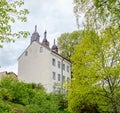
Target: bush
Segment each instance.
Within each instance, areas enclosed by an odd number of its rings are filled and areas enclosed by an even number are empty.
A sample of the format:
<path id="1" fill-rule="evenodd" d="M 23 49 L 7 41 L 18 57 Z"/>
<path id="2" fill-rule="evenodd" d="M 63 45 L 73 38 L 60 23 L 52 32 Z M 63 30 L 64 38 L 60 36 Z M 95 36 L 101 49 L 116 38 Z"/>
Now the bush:
<path id="1" fill-rule="evenodd" d="M 11 106 L 6 103 L 0 101 L 0 113 L 13 113 L 11 107 Z"/>
<path id="2" fill-rule="evenodd" d="M 16 79 L 9 77 L 3 77 L 0 81 L 0 97 L 1 101 L 8 103 L 7 102 L 11 105 L 5 104 L 1 104 L 1 108 L 2 110 L 0 112 L 1 113 L 12 113 L 10 105 L 12 106 L 17 105 L 21 105 L 25 108 L 22 109 L 23 113 L 25 111 L 27 113 L 69 113 L 63 109 L 67 108 L 67 102 L 66 98 L 62 95 L 57 94 L 57 95 L 50 93 L 52 94 L 47 94 L 44 89 L 42 85 L 41 84 L 27 83 L 21 82 Z M 14 112 L 14 109 L 18 111 L 21 111 L 21 109 L 16 107 L 12 107 L 14 108 L 13 110 Z M 7 111 L 8 109 L 8 112 Z M 3 111 L 5 112 L 2 112 Z"/>
<path id="3" fill-rule="evenodd" d="M 59 110 L 58 102 L 57 98 L 52 94 L 48 94 L 43 91 L 38 91 L 40 92 L 36 92 L 35 95 L 32 100 L 30 105 L 28 105 L 26 109 L 27 111 L 27 113 L 57 113 L 58 108 Z"/>

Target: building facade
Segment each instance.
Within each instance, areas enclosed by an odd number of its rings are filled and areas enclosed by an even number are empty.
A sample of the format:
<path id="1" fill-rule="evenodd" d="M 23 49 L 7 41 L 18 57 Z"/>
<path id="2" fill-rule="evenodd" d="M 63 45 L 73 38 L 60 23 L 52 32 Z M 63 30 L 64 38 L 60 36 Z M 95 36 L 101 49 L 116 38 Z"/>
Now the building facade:
<path id="1" fill-rule="evenodd" d="M 27 48 L 18 59 L 18 78 L 23 81 L 25 82 L 32 83 L 40 83 L 43 85 L 47 92 L 52 92 L 56 90 L 57 87 L 57 89 L 59 88 L 55 85 L 58 84 L 59 84 L 58 86 L 62 88 L 63 83 L 69 78 L 71 78 L 71 74 L 70 67 L 71 64 L 70 61 L 61 56 L 58 52 L 58 49 L 55 43 L 55 39 L 54 42 L 54 44 L 51 49 L 49 46 L 49 43 L 46 37 L 47 33 L 45 30 L 44 37 L 41 43 L 40 44 L 39 39 L 40 37 L 38 31 L 37 33 L 37 29 L 35 26 L 35 31 L 32 35 L 31 38 L 31 42 L 29 46 Z"/>

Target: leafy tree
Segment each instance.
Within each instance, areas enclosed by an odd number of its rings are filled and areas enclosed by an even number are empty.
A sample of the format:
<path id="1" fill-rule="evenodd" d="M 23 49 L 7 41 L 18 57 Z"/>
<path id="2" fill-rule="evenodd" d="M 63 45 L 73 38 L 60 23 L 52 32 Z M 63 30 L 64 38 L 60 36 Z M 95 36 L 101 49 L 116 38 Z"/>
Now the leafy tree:
<path id="1" fill-rule="evenodd" d="M 46 94 L 45 92 L 41 91 L 37 92 L 36 91 L 35 95 L 31 101 L 31 103 L 26 107 L 27 113 L 37 113 L 35 112 L 40 113 L 51 113 L 49 112 L 53 113 L 51 112 L 56 113 L 57 112 L 59 108 L 58 103 L 59 102 L 57 98 L 52 94 Z M 34 107 L 35 105 L 35 109 Z"/>
<path id="2" fill-rule="evenodd" d="M 4 77 L 0 79 L 0 112 L 3 113 L 7 113 L 20 112 L 20 113 L 24 112 L 29 113 L 69 113 L 63 109 L 67 108 L 65 104 L 68 102 L 65 99 L 61 98 L 61 95 L 51 94 L 53 93 L 48 94 L 46 93 L 41 84 L 27 83 L 21 82 L 13 76 L 10 74 L 11 75 L 4 76 Z"/>
<path id="3" fill-rule="evenodd" d="M 25 105 L 29 103 L 29 98 L 30 94 L 29 96 L 30 90 L 33 88 L 31 87 L 32 88 L 29 87 L 28 89 L 27 84 L 26 84 L 22 82 L 17 81 L 19 80 L 12 78 L 14 77 L 8 76 L 7 77 L 3 77 L 0 82 L 0 86 L 2 94 L 2 100 L 7 101 L 8 101 L 21 104 Z"/>
<path id="4" fill-rule="evenodd" d="M 75 44 L 76 46 L 79 41 L 81 37 L 82 33 L 82 31 L 75 31 L 71 33 L 66 33 L 62 34 L 59 38 L 58 36 L 58 46 L 60 50 L 60 54 L 65 57 L 65 58 L 70 59 L 71 56 L 74 51 Z"/>
<path id="5" fill-rule="evenodd" d="M 120 111 L 120 102 L 119 98 L 120 94 L 119 90 L 120 88 L 120 69 L 119 71 L 120 65 L 120 59 L 119 55 L 120 51 L 120 40 L 119 38 L 120 34 L 119 29 L 107 28 L 102 34 L 101 36 L 98 36 L 95 32 L 91 31 L 87 32 L 89 31 L 84 32 L 84 34 L 78 45 L 75 47 L 75 51 L 71 59 L 74 62 L 73 67 L 73 78 L 70 92 L 68 97 L 69 109 L 72 113 L 81 113 L 85 112 L 92 113 L 102 112 L 119 113 Z"/>
<path id="6" fill-rule="evenodd" d="M 2 47 L 4 42 L 14 42 L 15 40 L 15 38 L 19 38 L 23 36 L 24 37 L 28 37 L 26 36 L 30 33 L 24 31 L 20 31 L 17 33 L 16 34 L 13 30 L 12 32 L 12 27 L 10 26 L 18 20 L 20 20 L 22 22 L 26 22 L 27 20 L 26 15 L 28 14 L 28 10 L 26 9 L 22 9 L 23 4 L 24 6 L 24 1 L 22 0 L 1 0 L 0 3 L 0 47 Z"/>
<path id="7" fill-rule="evenodd" d="M 74 13 L 76 14 L 77 20 L 78 25 L 79 25 L 79 21 L 80 15 L 86 14 L 85 15 L 85 25 L 87 25 L 87 29 L 89 26 L 89 30 L 91 28 L 95 28 L 95 30 L 102 29 L 100 28 L 105 28 L 105 27 L 110 25 L 111 26 L 115 28 L 115 27 L 119 27 L 120 28 L 120 1 L 118 0 L 74 0 Z"/>

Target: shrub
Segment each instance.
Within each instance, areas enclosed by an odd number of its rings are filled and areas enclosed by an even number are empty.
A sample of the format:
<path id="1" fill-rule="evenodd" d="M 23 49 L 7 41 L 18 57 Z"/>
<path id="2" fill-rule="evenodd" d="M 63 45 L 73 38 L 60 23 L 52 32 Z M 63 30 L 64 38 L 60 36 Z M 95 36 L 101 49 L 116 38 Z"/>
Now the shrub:
<path id="1" fill-rule="evenodd" d="M 0 101 L 0 113 L 13 113 L 11 107 L 11 106 L 6 103 Z"/>
<path id="2" fill-rule="evenodd" d="M 57 113 L 57 111 L 59 108 L 58 104 L 58 100 L 55 95 L 51 94 L 48 94 L 43 91 L 39 91 L 35 93 L 35 95 L 32 100 L 30 105 L 27 105 L 26 108 L 27 113 Z"/>

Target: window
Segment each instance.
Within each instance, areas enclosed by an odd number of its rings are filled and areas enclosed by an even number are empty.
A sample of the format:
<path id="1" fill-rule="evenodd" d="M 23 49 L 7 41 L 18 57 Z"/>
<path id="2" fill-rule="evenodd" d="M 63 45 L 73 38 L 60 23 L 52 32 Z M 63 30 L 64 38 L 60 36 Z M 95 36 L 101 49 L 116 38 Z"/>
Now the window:
<path id="1" fill-rule="evenodd" d="M 63 76 L 62 79 L 63 83 L 65 80 L 65 76 Z"/>
<path id="2" fill-rule="evenodd" d="M 60 81 L 60 74 L 58 74 L 58 81 Z"/>
<path id="3" fill-rule="evenodd" d="M 60 68 L 60 61 L 58 61 L 58 68 Z"/>
<path id="4" fill-rule="evenodd" d="M 28 51 L 25 51 L 25 56 L 29 55 L 28 54 Z"/>
<path id="5" fill-rule="evenodd" d="M 65 64 L 62 64 L 62 69 L 65 70 Z"/>
<path id="6" fill-rule="evenodd" d="M 69 66 L 67 66 L 67 72 L 69 72 Z"/>
<path id="7" fill-rule="evenodd" d="M 56 76 L 54 71 L 53 74 L 53 80 L 56 80 Z"/>
<path id="8" fill-rule="evenodd" d="M 55 59 L 53 57 L 52 61 L 52 65 L 55 66 Z"/>
<path id="9" fill-rule="evenodd" d="M 55 91 L 56 87 L 54 85 L 53 88 L 53 93 Z"/>
<path id="10" fill-rule="evenodd" d="M 40 53 L 43 52 L 43 48 L 41 46 L 40 49 Z"/>

